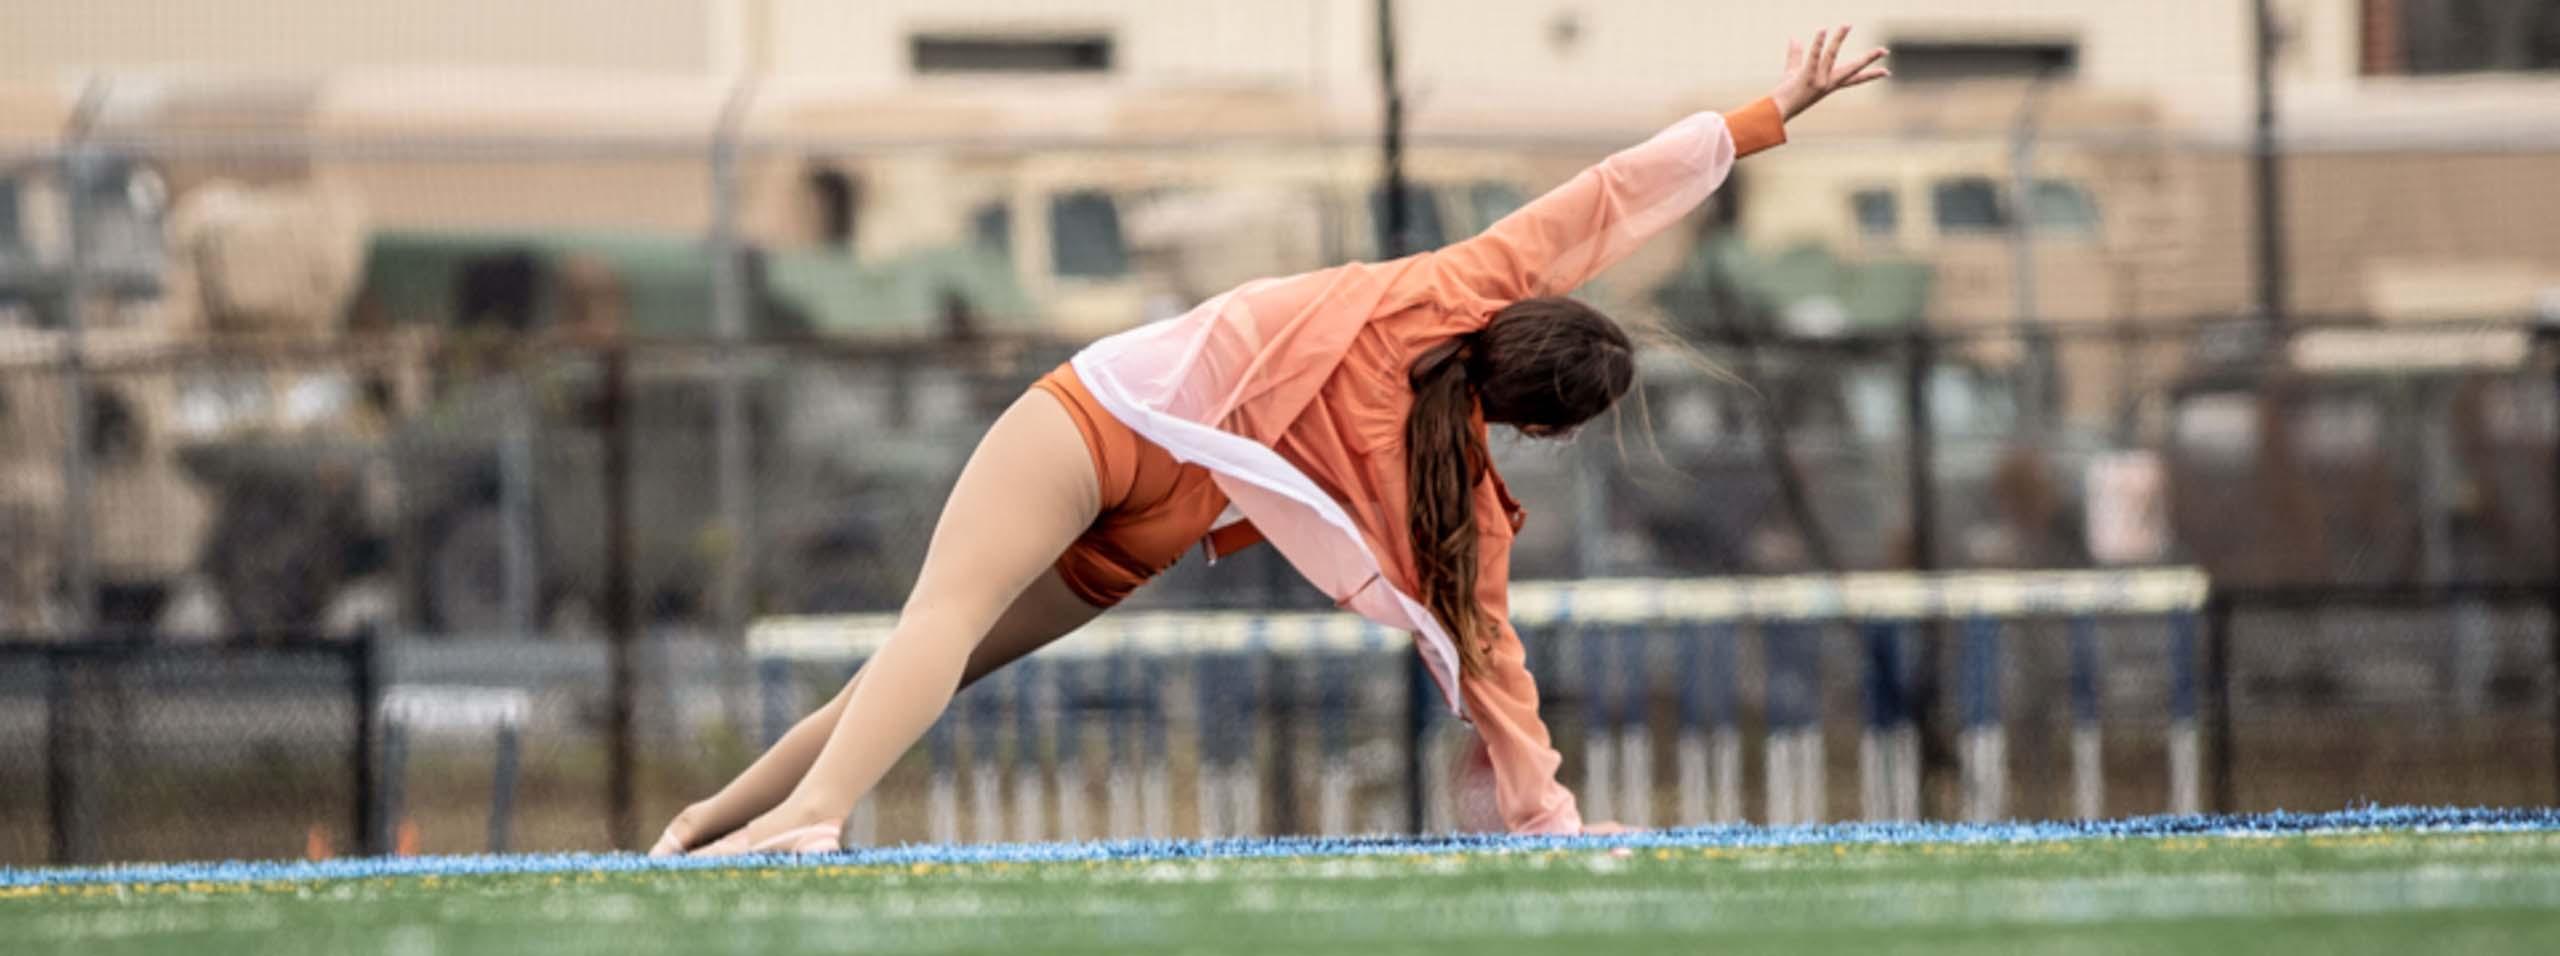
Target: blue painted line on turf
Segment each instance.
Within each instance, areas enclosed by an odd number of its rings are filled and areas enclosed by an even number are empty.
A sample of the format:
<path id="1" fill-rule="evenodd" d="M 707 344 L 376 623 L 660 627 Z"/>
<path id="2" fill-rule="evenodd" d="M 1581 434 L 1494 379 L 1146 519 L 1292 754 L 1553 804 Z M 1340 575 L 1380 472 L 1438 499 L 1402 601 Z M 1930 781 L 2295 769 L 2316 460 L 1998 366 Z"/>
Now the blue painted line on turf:
<path id="1" fill-rule="evenodd" d="M 860 849 L 831 854 L 655 859 L 632 854 L 555 854 L 347 859 L 312 862 L 209 862 L 50 869 L 0 869 L 0 887 L 318 881 L 391 877 L 573 874 L 819 866 L 1150 861 L 1507 852 L 1615 848 L 1770 848 L 1838 844 L 1998 843 L 2198 836 L 2280 836 L 2354 831 L 2459 832 L 2560 831 L 2560 808 L 2389 807 L 2329 812 L 2137 817 L 2117 820 L 2016 823 L 1850 823 L 1779 827 L 1728 825 L 1661 830 L 1604 837 L 1492 835 L 1246 838 L 1198 841 L 1140 840 L 1042 844 L 924 845 Z"/>

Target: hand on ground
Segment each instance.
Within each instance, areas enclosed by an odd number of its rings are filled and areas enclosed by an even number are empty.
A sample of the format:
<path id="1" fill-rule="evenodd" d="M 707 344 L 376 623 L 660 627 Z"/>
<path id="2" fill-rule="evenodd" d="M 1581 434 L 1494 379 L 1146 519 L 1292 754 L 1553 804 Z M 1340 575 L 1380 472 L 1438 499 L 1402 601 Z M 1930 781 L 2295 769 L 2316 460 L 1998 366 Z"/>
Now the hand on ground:
<path id="1" fill-rule="evenodd" d="M 709 822 L 716 816 L 706 802 L 689 805 L 672 819 L 649 851 L 650 857 L 667 857 L 681 855 L 692 848 L 703 845 L 719 834 L 705 831 L 710 829 Z"/>
<path id="2" fill-rule="evenodd" d="M 692 851 L 693 856 L 715 857 L 754 853 L 825 853 L 842 850 L 842 823 L 840 815 L 828 815 L 802 809 L 785 803 L 738 830 Z"/>

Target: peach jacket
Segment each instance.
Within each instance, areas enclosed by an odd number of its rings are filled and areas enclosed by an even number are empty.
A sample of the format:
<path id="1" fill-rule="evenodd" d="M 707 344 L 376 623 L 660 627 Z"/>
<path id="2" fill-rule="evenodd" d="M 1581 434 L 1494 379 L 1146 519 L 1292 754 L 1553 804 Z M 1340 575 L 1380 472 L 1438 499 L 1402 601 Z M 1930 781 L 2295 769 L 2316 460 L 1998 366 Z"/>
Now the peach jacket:
<path id="1" fill-rule="evenodd" d="M 1474 724 L 1492 763 L 1497 807 L 1514 832 L 1569 833 L 1582 827 L 1574 798 L 1554 777 L 1560 759 L 1538 714 L 1538 693 L 1507 615 L 1509 555 L 1523 513 L 1491 468 L 1475 490 L 1480 559 L 1479 594 L 1488 619 L 1499 623 L 1485 676 L 1462 678 L 1455 649 L 1441 624 L 1417 599 L 1416 572 L 1407 532 L 1404 423 L 1413 400 L 1406 372 L 1415 357 L 1454 336 L 1476 331 L 1513 300 L 1568 293 L 1689 213 L 1723 182 L 1736 158 L 1785 141 L 1778 108 L 1766 99 L 1731 114 L 1700 112 L 1604 160 L 1474 236 L 1434 252 L 1246 283 L 1177 316 L 1101 339 L 1073 357 L 1075 371 L 1105 410 L 1179 460 L 1205 467 L 1234 507 L 1318 589 L 1369 621 L 1416 634 L 1418 649 L 1456 714 Z"/>

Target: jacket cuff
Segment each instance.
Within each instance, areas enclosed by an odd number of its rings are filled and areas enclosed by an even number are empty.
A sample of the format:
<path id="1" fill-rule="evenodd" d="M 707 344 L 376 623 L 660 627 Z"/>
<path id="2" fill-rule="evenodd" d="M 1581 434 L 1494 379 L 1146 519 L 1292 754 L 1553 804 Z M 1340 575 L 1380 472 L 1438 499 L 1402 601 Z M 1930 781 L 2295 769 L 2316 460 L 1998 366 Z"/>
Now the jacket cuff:
<path id="1" fill-rule="evenodd" d="M 1723 115 L 1734 141 L 1737 159 L 1783 144 L 1786 140 L 1783 115 L 1772 99 L 1764 97 L 1738 110 Z"/>

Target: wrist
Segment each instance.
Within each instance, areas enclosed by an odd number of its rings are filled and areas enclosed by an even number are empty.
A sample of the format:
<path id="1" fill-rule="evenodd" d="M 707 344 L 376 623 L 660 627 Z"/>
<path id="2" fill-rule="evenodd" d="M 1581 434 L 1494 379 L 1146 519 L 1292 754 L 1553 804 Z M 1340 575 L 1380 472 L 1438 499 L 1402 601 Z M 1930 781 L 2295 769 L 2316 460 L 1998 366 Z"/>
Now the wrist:
<path id="1" fill-rule="evenodd" d="M 1803 93 L 1783 84 L 1769 94 L 1768 99 L 1777 107 L 1782 119 L 1792 120 L 1806 105 Z"/>

